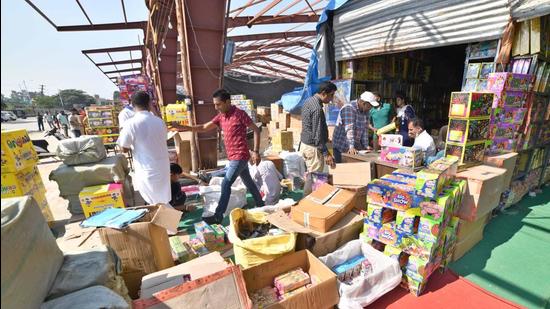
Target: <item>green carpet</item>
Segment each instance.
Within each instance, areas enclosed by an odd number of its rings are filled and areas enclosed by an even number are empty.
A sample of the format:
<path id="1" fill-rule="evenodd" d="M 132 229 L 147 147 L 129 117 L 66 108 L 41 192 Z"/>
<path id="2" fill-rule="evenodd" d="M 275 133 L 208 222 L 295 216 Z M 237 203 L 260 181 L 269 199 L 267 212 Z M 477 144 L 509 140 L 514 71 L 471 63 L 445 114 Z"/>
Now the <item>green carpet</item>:
<path id="1" fill-rule="evenodd" d="M 202 207 L 197 207 L 197 209 L 191 212 L 185 213 L 180 222 L 178 226 L 178 231 L 186 231 L 187 233 L 194 234 L 194 224 L 201 221 L 202 213 Z M 280 198 L 283 199 L 287 198 L 291 198 L 295 201 L 299 201 L 303 195 L 303 190 L 297 190 L 295 191 L 283 191 Z M 247 208 L 251 208 L 255 207 L 254 200 L 251 194 L 247 192 Z M 221 224 L 224 226 L 229 226 L 229 216 L 226 216 Z"/>
<path id="2" fill-rule="evenodd" d="M 526 196 L 521 202 L 505 210 L 489 222 L 484 231 L 484 239 L 461 259 L 451 265 L 452 269 L 460 275 L 487 290 L 527 308 L 550 308 L 550 188 L 546 187 L 537 197 Z"/>

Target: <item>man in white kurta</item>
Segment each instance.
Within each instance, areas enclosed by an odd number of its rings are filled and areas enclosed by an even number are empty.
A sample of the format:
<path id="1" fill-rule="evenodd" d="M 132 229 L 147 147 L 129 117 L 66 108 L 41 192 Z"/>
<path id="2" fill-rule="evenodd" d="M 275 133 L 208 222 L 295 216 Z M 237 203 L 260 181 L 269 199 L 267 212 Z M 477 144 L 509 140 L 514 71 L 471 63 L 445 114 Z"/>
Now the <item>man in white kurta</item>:
<path id="1" fill-rule="evenodd" d="M 125 105 L 123 109 L 120 112 L 118 116 L 119 126 L 120 129 L 122 129 L 125 123 L 135 115 L 135 112 L 132 106 L 130 105 Z"/>
<path id="2" fill-rule="evenodd" d="M 283 177 L 279 172 L 272 161 L 266 160 L 256 165 L 249 163 L 249 167 L 250 173 L 256 185 L 262 194 L 266 205 L 275 205 L 279 200 L 280 195 L 281 191 L 281 185 L 280 183 Z"/>
<path id="3" fill-rule="evenodd" d="M 408 127 L 408 131 L 409 137 L 414 139 L 414 143 L 412 147 L 414 148 L 421 149 L 424 153 L 424 159 L 426 160 L 428 157 L 435 156 L 436 152 L 436 148 L 434 140 L 429 133 L 425 130 L 423 121 L 419 118 L 415 118 L 410 121 Z"/>
<path id="4" fill-rule="evenodd" d="M 121 130 L 118 142 L 125 152 L 132 150 L 134 159 L 135 175 L 133 179 L 135 189 L 140 192 L 141 195 L 148 204 L 152 204 L 161 203 L 168 204 L 171 199 L 170 182 L 169 158 L 166 140 L 166 135 L 167 129 L 162 119 L 152 114 L 149 110 L 149 95 L 144 92 L 138 92 L 133 96 L 132 101 L 135 111 L 135 115 L 124 124 L 124 128 Z"/>

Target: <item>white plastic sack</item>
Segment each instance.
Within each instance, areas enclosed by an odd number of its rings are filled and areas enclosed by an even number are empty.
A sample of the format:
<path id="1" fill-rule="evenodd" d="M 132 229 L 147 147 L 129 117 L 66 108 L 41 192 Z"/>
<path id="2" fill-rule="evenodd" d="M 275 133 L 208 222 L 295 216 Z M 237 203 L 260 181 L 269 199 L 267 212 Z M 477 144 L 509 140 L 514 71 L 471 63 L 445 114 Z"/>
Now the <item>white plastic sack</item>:
<path id="1" fill-rule="evenodd" d="M 279 202 L 274 205 L 267 205 L 262 207 L 258 207 L 250 209 L 247 210 L 250 212 L 264 212 L 270 214 L 280 210 L 290 210 L 291 206 L 295 205 L 296 203 L 297 202 L 290 198 L 285 198 L 287 199 L 279 200 Z"/>
<path id="2" fill-rule="evenodd" d="M 60 141 L 56 150 L 56 155 L 67 165 L 77 165 L 89 163 L 94 163 L 103 160 L 106 156 L 106 151 L 101 137 L 97 136 L 80 136 L 82 137 L 67 139 Z"/>
<path id="3" fill-rule="evenodd" d="M 283 176 L 288 179 L 294 179 L 294 177 L 303 178 L 306 171 L 306 165 L 304 160 L 302 156 L 299 152 L 293 152 L 283 151 L 278 155 L 284 160 L 283 167 Z"/>
<path id="4" fill-rule="evenodd" d="M 224 177 L 212 177 L 208 186 L 200 186 L 199 188 L 201 196 L 203 196 L 205 205 L 204 205 L 202 217 L 214 216 L 221 194 L 221 185 Z M 231 194 L 227 208 L 223 216 L 228 216 L 231 211 L 236 208 L 241 208 L 247 204 L 246 195 L 247 189 L 239 176 L 231 187 Z"/>
<path id="5" fill-rule="evenodd" d="M 39 307 L 42 309 L 70 309 L 74 308 L 85 309 L 107 308 L 112 309 L 127 309 L 131 308 L 124 298 L 104 286 L 92 286 L 49 301 L 44 303 Z"/>
<path id="6" fill-rule="evenodd" d="M 401 281 L 402 273 L 398 261 L 387 256 L 365 243 L 360 238 L 349 242 L 332 253 L 320 258 L 321 261 L 330 268 L 343 263 L 352 258 L 361 254 L 369 260 L 372 266 L 372 273 L 363 276 L 363 280 L 354 280 L 351 286 L 338 281 L 340 299 L 338 307 L 342 309 L 352 309 L 365 307 L 372 303 L 385 294 L 397 287 Z"/>

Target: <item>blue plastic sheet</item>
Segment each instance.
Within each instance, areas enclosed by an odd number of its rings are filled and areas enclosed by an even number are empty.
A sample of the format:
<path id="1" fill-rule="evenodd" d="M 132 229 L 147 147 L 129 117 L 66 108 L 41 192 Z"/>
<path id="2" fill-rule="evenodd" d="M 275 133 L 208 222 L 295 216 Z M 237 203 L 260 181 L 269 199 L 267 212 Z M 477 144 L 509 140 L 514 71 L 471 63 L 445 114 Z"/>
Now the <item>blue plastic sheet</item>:
<path id="1" fill-rule="evenodd" d="M 81 224 L 82 227 L 108 227 L 118 229 L 122 229 L 126 227 L 131 223 L 136 221 L 143 217 L 148 211 L 147 209 L 131 210 L 120 208 L 109 208 L 83 221 Z"/>

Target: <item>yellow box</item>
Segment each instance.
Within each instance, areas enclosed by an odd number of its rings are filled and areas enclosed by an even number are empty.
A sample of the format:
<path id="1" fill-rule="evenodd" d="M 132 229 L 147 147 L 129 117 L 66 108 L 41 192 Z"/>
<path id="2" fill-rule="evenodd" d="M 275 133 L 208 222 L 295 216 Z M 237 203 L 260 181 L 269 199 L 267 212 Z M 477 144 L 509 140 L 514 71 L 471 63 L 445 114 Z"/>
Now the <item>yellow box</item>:
<path id="1" fill-rule="evenodd" d="M 29 167 L 25 169 L 18 172 L 12 173 L 1 173 L 1 198 L 5 198 L 16 197 L 26 195 L 33 190 L 35 186 L 34 177 L 34 167 Z"/>
<path id="2" fill-rule="evenodd" d="M 49 206 L 45 193 L 46 193 L 45 190 L 36 190 L 32 195 L 39 207 L 47 222 L 53 222 L 54 218 Z"/>
<path id="3" fill-rule="evenodd" d="M 186 122 L 188 121 L 187 108 L 188 107 L 184 104 L 168 104 L 165 109 L 166 117 L 166 121 L 169 122 L 182 122 L 180 121 Z"/>
<path id="4" fill-rule="evenodd" d="M 277 131 L 273 134 L 272 141 L 272 150 L 277 152 L 284 151 L 284 150 L 289 151 L 293 150 L 293 135 L 292 131 Z"/>
<path id="5" fill-rule="evenodd" d="M 19 130 L 7 130 L 1 132 L 1 173 L 7 173 L 16 172 L 35 165 L 38 161 L 38 157 L 30 138 L 24 128 Z"/>
<path id="6" fill-rule="evenodd" d="M 125 208 L 122 190 L 124 185 L 112 183 L 114 184 L 110 184 L 86 187 L 80 192 L 79 197 L 85 217 L 89 217 L 107 208 Z"/>

